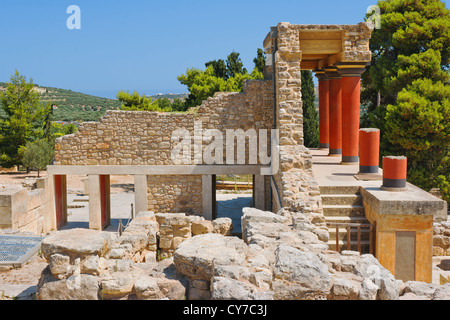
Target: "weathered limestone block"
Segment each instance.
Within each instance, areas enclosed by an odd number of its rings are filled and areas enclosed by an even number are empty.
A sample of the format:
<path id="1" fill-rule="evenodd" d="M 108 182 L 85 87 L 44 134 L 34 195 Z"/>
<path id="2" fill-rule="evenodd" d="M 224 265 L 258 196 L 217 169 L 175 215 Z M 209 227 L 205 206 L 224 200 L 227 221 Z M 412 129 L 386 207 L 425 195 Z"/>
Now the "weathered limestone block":
<path id="1" fill-rule="evenodd" d="M 262 211 L 254 208 L 243 208 L 243 215 L 241 219 L 242 233 L 242 237 L 245 242 L 249 244 L 255 243 L 255 240 L 261 239 L 261 236 L 268 238 L 276 238 L 279 233 L 288 231 L 291 229 L 288 226 L 290 219 L 287 217 L 275 214 L 271 212 L 266 211 Z"/>
<path id="2" fill-rule="evenodd" d="M 43 271 L 37 287 L 37 300 L 99 300 L 99 290 L 100 290 L 98 278 L 92 275 L 84 274 L 79 275 L 60 280 L 55 280 L 48 267 Z"/>
<path id="3" fill-rule="evenodd" d="M 213 275 L 213 266 L 218 265 L 244 265 L 248 252 L 248 247 L 243 241 L 236 237 L 228 237 L 218 234 L 206 234 L 193 237 L 180 244 L 176 250 L 174 256 L 174 262 L 177 272 L 191 279 L 210 280 Z"/>
<path id="4" fill-rule="evenodd" d="M 328 297 L 329 300 L 358 300 L 360 294 L 362 279 L 350 273 L 341 272 L 333 275 L 333 284 L 330 295 Z"/>
<path id="5" fill-rule="evenodd" d="M 87 257 L 81 261 L 81 273 L 84 274 L 90 274 L 96 276 L 100 274 L 101 272 L 101 266 L 98 255 L 92 255 Z"/>
<path id="6" fill-rule="evenodd" d="M 379 288 L 373 281 L 369 279 L 364 279 L 366 280 L 363 280 L 361 285 L 361 289 L 359 293 L 359 300 L 376 300 Z"/>
<path id="7" fill-rule="evenodd" d="M 221 234 L 226 236 L 230 236 L 232 232 L 233 228 L 232 220 L 229 218 L 219 218 L 212 221 L 213 231 L 215 233 Z"/>
<path id="8" fill-rule="evenodd" d="M 118 298 L 126 296 L 132 292 L 135 280 L 133 276 L 128 272 L 113 272 L 110 276 L 105 278 L 101 280 L 101 292 L 102 298 Z"/>
<path id="9" fill-rule="evenodd" d="M 405 283 L 405 287 L 403 291 L 405 293 L 411 293 L 417 296 L 423 296 L 429 298 L 427 299 L 432 299 L 437 287 L 436 285 L 423 282 L 415 281 L 408 281 Z"/>
<path id="10" fill-rule="evenodd" d="M 390 272 L 382 266 L 374 256 L 370 254 L 364 254 L 358 260 L 355 265 L 353 269 L 353 273 L 365 279 L 370 279 L 373 283 L 379 287 L 377 299 L 382 300 L 394 300 L 398 299 L 399 295 L 401 289 L 398 283 Z"/>
<path id="11" fill-rule="evenodd" d="M 450 284 L 448 283 L 438 287 L 435 291 L 433 295 L 433 300 L 450 300 Z"/>
<path id="12" fill-rule="evenodd" d="M 192 222 L 192 234 L 193 236 L 202 234 L 211 233 L 212 233 L 214 229 L 212 221 L 204 220 L 202 221 L 196 221 Z"/>
<path id="13" fill-rule="evenodd" d="M 62 279 L 66 277 L 70 272 L 71 269 L 70 258 L 68 255 L 61 254 L 55 253 L 57 254 L 52 254 L 49 259 L 49 267 L 51 272 L 56 279 Z"/>
<path id="14" fill-rule="evenodd" d="M 46 259 L 49 260 L 50 256 L 57 253 L 70 256 L 72 260 L 77 257 L 81 258 L 93 255 L 104 256 L 110 247 L 112 239 L 111 233 L 85 229 L 72 229 L 60 231 L 51 236 L 44 238 L 41 244 L 41 250 Z"/>
<path id="15" fill-rule="evenodd" d="M 211 296 L 211 300 L 249 300 L 253 292 L 258 290 L 251 284 L 240 281 L 234 279 L 219 277 L 214 277 L 212 284 Z"/>
<path id="16" fill-rule="evenodd" d="M 277 250 L 276 255 L 276 262 L 274 270 L 274 276 L 273 289 L 275 299 L 290 300 L 322 300 L 326 298 L 330 292 L 332 285 L 332 277 L 328 270 L 328 266 L 315 254 L 308 252 L 303 252 L 297 249 L 284 245 L 280 245 Z"/>

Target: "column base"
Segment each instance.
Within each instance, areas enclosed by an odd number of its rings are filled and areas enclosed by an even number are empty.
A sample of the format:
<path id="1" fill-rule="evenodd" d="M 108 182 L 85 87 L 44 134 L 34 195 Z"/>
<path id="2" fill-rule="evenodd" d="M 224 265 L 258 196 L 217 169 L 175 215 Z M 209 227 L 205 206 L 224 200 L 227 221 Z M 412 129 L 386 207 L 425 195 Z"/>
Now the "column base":
<path id="1" fill-rule="evenodd" d="M 329 149 L 329 144 L 327 143 L 320 143 L 319 145 L 319 149 Z"/>
<path id="2" fill-rule="evenodd" d="M 385 191 L 394 192 L 403 192 L 408 190 L 408 188 L 407 187 L 401 188 L 397 188 L 381 186 L 380 189 Z"/>
<path id="3" fill-rule="evenodd" d="M 342 158 L 342 162 L 345 163 L 354 164 L 359 163 L 359 157 L 357 156 L 347 156 L 343 155 Z"/>
<path id="4" fill-rule="evenodd" d="M 327 156 L 335 157 L 342 156 L 342 149 L 329 149 L 329 155 Z"/>
<path id="5" fill-rule="evenodd" d="M 382 186 L 385 188 L 395 188 L 399 189 L 406 188 L 406 179 L 394 179 L 384 178 L 383 176 L 383 182 Z"/>
<path id="6" fill-rule="evenodd" d="M 377 166 L 366 166 L 360 165 L 360 174 L 377 174 L 379 171 L 379 167 Z"/>

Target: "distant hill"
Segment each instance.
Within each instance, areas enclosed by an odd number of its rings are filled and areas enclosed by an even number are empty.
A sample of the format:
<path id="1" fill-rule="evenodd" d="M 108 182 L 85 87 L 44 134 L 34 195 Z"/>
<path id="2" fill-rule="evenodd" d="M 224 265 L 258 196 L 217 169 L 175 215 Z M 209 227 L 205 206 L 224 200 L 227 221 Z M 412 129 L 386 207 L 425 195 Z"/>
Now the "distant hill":
<path id="1" fill-rule="evenodd" d="M 58 121 L 71 122 L 75 121 L 79 122 L 88 121 L 97 121 L 105 114 L 107 110 L 120 110 L 121 103 L 116 99 L 109 99 L 81 93 L 70 90 L 50 87 L 36 86 L 36 90 L 41 94 L 41 100 L 54 103 L 53 120 Z M 188 94 L 160 94 L 152 96 L 152 99 L 167 98 L 172 101 L 175 99 L 185 99 Z M 2 90 L 7 84 L 0 82 L 0 90 Z"/>

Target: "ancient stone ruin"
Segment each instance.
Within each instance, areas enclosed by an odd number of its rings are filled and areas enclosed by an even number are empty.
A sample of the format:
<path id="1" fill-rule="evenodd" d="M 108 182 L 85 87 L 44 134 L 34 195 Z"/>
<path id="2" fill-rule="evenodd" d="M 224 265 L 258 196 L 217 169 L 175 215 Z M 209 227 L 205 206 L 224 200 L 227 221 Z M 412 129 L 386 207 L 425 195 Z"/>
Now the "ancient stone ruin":
<path id="1" fill-rule="evenodd" d="M 345 299 L 349 300 L 450 299 L 450 285 L 432 285 L 432 254 L 450 255 L 450 240 L 447 203 L 412 185 L 402 192 L 381 191 L 381 182 L 375 174 L 370 177 L 338 172 L 359 163 L 359 96 L 360 76 L 371 59 L 369 41 L 373 27 L 371 23 L 352 25 L 298 25 L 280 23 L 271 29 L 264 42 L 267 61 L 264 80 L 252 80 L 245 82 L 243 93 L 218 93 L 187 113 L 110 111 L 98 122 L 83 123 L 77 133 L 57 139 L 55 161 L 48 169 L 47 192 L 50 205 L 42 214 L 41 233 L 57 230 L 67 222 L 67 175 L 88 174 L 89 198 L 89 228 L 60 231 L 42 241 L 42 251 L 49 264 L 42 274 L 37 295 L 39 299 L 281 299 Z M 233 226 L 230 220 L 216 217 L 215 194 L 216 175 L 223 174 L 253 174 L 253 208 L 244 208 L 241 219 L 242 237 L 231 236 Z M 320 141 L 324 159 L 339 159 L 343 162 L 320 163 L 318 154 L 303 145 L 301 70 L 314 70 L 319 80 Z M 136 216 L 122 234 L 101 231 L 111 222 L 110 175 L 134 175 Z"/>

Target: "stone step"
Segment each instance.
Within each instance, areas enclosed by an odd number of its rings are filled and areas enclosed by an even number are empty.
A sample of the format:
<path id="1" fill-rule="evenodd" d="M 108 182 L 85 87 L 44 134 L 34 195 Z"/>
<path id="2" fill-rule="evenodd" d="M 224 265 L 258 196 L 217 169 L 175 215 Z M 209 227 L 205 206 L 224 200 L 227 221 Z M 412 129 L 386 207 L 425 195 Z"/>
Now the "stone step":
<path id="1" fill-rule="evenodd" d="M 349 194 L 358 194 L 359 192 L 359 186 L 319 186 L 321 195 L 330 195 Z"/>
<path id="2" fill-rule="evenodd" d="M 340 240 L 339 243 L 339 250 L 336 250 L 336 241 L 334 240 L 329 240 L 328 243 L 329 250 L 339 251 L 340 252 L 344 250 L 348 250 L 347 247 L 347 242 L 345 241 Z M 361 254 L 371 253 L 370 252 L 370 242 L 367 240 L 362 240 L 361 243 Z M 351 241 L 350 244 L 350 250 L 354 251 L 358 251 L 358 245 L 357 241 Z"/>
<path id="3" fill-rule="evenodd" d="M 364 206 L 360 205 L 323 205 L 323 210 L 324 216 L 348 216 L 350 217 L 355 216 L 359 216 L 364 217 L 365 215 L 365 211 Z"/>
<path id="4" fill-rule="evenodd" d="M 350 194 L 330 195 L 326 194 L 321 196 L 323 205 L 362 205 L 362 196 L 358 194 Z"/>

